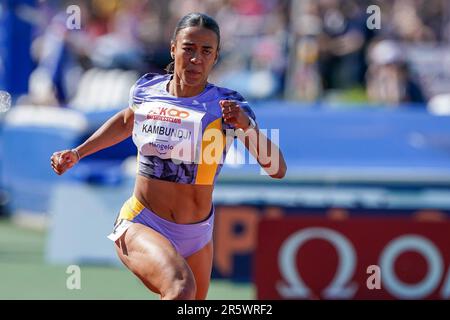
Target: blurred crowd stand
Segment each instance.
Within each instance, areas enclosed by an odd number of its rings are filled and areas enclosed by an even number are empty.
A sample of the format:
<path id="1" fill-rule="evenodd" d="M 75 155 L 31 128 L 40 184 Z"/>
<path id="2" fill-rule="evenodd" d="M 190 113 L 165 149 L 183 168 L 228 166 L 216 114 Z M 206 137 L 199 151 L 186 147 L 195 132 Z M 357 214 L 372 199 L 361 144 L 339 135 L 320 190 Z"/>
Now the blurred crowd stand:
<path id="1" fill-rule="evenodd" d="M 169 49 L 172 33 L 179 18 L 191 11 L 206 12 L 215 18 L 221 27 L 220 59 L 210 78 L 211 82 L 237 90 L 249 100 L 262 100 L 285 99 L 302 102 L 330 101 L 343 96 L 346 103 L 359 102 L 379 103 L 395 106 L 405 103 L 416 103 L 425 106 L 435 95 L 449 93 L 449 88 L 441 83 L 450 79 L 449 68 L 422 67 L 427 54 L 447 62 L 449 54 L 444 52 L 450 39 L 450 2 L 443 0 L 316 0 L 176 0 L 163 2 L 155 0 L 100 0 L 56 1 L 36 1 L 35 7 L 13 7 L 19 16 L 33 26 L 31 53 L 35 66 L 29 78 L 28 92 L 16 98 L 17 105 L 24 104 L 69 106 L 75 96 L 80 106 L 79 84 L 86 85 L 91 77 L 81 80 L 90 69 L 134 71 L 137 76 L 150 72 L 163 72 L 170 60 Z M 71 5 L 78 5 L 80 14 L 80 29 L 69 29 L 67 25 L 69 14 L 66 10 Z M 375 25 L 368 25 L 368 18 L 380 20 Z M 374 6 L 380 9 L 374 13 L 366 9 Z M 419 58 L 415 52 L 425 46 Z M 378 13 L 380 17 L 371 17 Z"/>

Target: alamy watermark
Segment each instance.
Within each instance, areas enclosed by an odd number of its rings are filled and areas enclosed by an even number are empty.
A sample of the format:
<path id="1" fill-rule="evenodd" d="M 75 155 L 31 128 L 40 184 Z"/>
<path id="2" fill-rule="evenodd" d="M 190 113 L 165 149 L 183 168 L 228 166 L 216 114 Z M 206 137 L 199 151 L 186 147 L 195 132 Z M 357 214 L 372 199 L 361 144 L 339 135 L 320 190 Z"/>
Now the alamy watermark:
<path id="1" fill-rule="evenodd" d="M 381 289 L 381 268 L 377 265 L 370 265 L 369 267 L 368 265 L 366 272 L 371 275 L 367 278 L 366 282 L 366 285 L 369 290 L 380 289 Z"/>
<path id="2" fill-rule="evenodd" d="M 381 29 L 381 10 L 379 6 L 377 5 L 371 5 L 367 7 L 366 13 L 371 15 L 367 18 L 366 25 L 369 30 L 374 30 L 374 29 L 378 30 Z"/>
<path id="3" fill-rule="evenodd" d="M 66 274 L 70 274 L 69 275 L 66 280 L 66 288 L 69 290 L 80 290 L 81 288 L 81 270 L 79 266 L 77 265 L 69 265 L 66 270 Z"/>
<path id="4" fill-rule="evenodd" d="M 72 30 L 80 30 L 81 28 L 81 10 L 79 6 L 77 5 L 71 5 L 66 8 L 66 13 L 68 16 L 66 20 L 66 25 L 67 29 Z"/>

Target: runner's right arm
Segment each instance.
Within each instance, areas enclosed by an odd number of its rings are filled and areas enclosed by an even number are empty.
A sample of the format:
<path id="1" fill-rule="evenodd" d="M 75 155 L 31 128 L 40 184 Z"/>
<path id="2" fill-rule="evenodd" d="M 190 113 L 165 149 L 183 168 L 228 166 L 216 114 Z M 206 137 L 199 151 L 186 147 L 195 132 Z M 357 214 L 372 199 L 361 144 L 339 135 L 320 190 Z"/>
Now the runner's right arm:
<path id="1" fill-rule="evenodd" d="M 109 119 L 94 133 L 82 144 L 74 149 L 55 152 L 51 158 L 51 164 L 54 171 L 59 175 L 60 175 L 72 167 L 82 158 L 101 150 L 119 143 L 127 138 L 132 134 L 134 118 L 134 113 L 131 108 L 127 108 L 119 112 Z"/>

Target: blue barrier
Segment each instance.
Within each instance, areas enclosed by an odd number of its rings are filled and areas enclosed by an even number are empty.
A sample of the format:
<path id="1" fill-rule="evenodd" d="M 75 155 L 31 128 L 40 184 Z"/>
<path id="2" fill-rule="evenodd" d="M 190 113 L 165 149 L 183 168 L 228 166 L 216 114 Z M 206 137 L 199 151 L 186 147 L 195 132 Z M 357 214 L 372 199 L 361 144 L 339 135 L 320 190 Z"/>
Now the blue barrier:
<path id="1" fill-rule="evenodd" d="M 29 212 L 45 213 L 48 207 L 48 203 L 52 187 L 60 178 L 53 172 L 50 166 L 50 155 L 57 150 L 67 148 L 75 145 L 78 140 L 79 134 L 75 131 L 70 131 L 56 130 L 52 128 L 5 126 L 3 132 L 2 155 L 3 184 L 11 195 L 11 210 L 25 210 Z M 69 177 L 65 177 L 61 179 L 66 179 Z"/>
<path id="2" fill-rule="evenodd" d="M 431 115 L 422 109 L 412 108 L 399 108 L 393 109 L 379 108 L 349 109 L 303 108 L 290 104 L 276 105 L 254 107 L 260 127 L 270 129 L 279 129 L 280 144 L 288 165 L 287 179 L 295 180 L 336 181 L 354 180 L 362 182 L 367 181 L 418 183 L 428 184 L 437 183 L 450 185 L 450 117 L 440 117 Z M 249 166 L 243 166 L 238 169 L 224 167 L 223 176 L 230 175 L 235 178 L 249 179 L 255 171 L 251 172 Z"/>
<path id="3" fill-rule="evenodd" d="M 70 179 L 72 172 L 66 176 L 59 178 L 52 170 L 50 164 L 50 158 L 53 152 L 73 147 L 79 143 L 80 134 L 86 127 L 86 121 L 83 115 L 72 110 L 48 107 L 23 106 L 10 110 L 2 120 L 2 129 L 0 138 L 2 150 L 1 167 L 1 177 L 2 185 L 10 195 L 11 202 L 9 204 L 11 211 L 24 211 L 32 213 L 46 213 L 53 185 L 62 179 Z"/>
<path id="4" fill-rule="evenodd" d="M 425 110 L 400 108 L 394 109 L 348 109 L 306 108 L 288 103 L 276 102 L 269 104 L 254 104 L 254 108 L 260 128 L 279 129 L 279 141 L 288 165 L 286 180 L 276 181 L 260 174 L 258 165 L 224 166 L 218 183 L 246 183 L 250 181 L 257 183 L 283 185 L 288 183 L 303 184 L 307 183 L 324 184 L 346 182 L 360 184 L 375 182 L 387 186 L 395 184 L 423 186 L 430 185 L 450 187 L 450 117 L 439 117 L 428 114 Z M 121 184 L 122 176 L 121 161 L 128 156 L 137 154 L 130 138 L 118 145 L 90 156 L 63 177 L 58 177 L 51 170 L 48 157 L 56 150 L 73 147 L 82 141 L 118 110 L 112 110 L 107 112 L 86 114 L 88 129 L 80 132 L 62 128 L 27 126 L 5 126 L 2 136 L 4 150 L 2 159 L 3 185 L 11 191 L 13 210 L 18 208 L 45 213 L 52 184 L 63 179 L 75 179 L 83 182 L 107 185 Z"/>
<path id="5" fill-rule="evenodd" d="M 450 181 L 450 117 L 441 117 L 432 115 L 422 108 L 391 108 L 369 107 L 358 109 L 336 109 L 313 107 L 304 107 L 298 104 L 282 102 L 272 102 L 253 105 L 260 128 L 267 129 L 270 137 L 271 129 L 279 129 L 279 141 L 289 167 L 287 178 L 297 180 L 314 178 L 321 182 L 321 177 L 333 175 L 337 180 L 354 179 L 361 181 L 375 180 L 390 182 L 395 181 L 432 183 Z M 221 176 L 246 180 L 255 178 L 259 171 L 258 165 L 229 166 L 225 165 Z M 89 122 L 98 126 L 117 111 L 87 114 Z M 127 155 L 135 154 L 135 149 L 130 140 L 108 156 L 114 157 L 118 152 Z M 93 158 L 103 158 L 100 154 Z"/>

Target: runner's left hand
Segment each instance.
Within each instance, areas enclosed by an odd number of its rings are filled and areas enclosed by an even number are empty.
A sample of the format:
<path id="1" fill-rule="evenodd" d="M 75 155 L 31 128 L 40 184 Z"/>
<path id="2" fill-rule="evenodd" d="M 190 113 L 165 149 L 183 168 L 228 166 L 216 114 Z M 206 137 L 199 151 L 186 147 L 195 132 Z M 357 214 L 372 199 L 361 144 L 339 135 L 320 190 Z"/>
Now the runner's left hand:
<path id="1" fill-rule="evenodd" d="M 242 109 L 237 103 L 236 101 L 230 100 L 220 100 L 219 103 L 222 109 L 222 115 L 224 122 L 232 126 L 237 129 L 241 129 L 246 130 L 249 126 L 249 116 Z"/>

